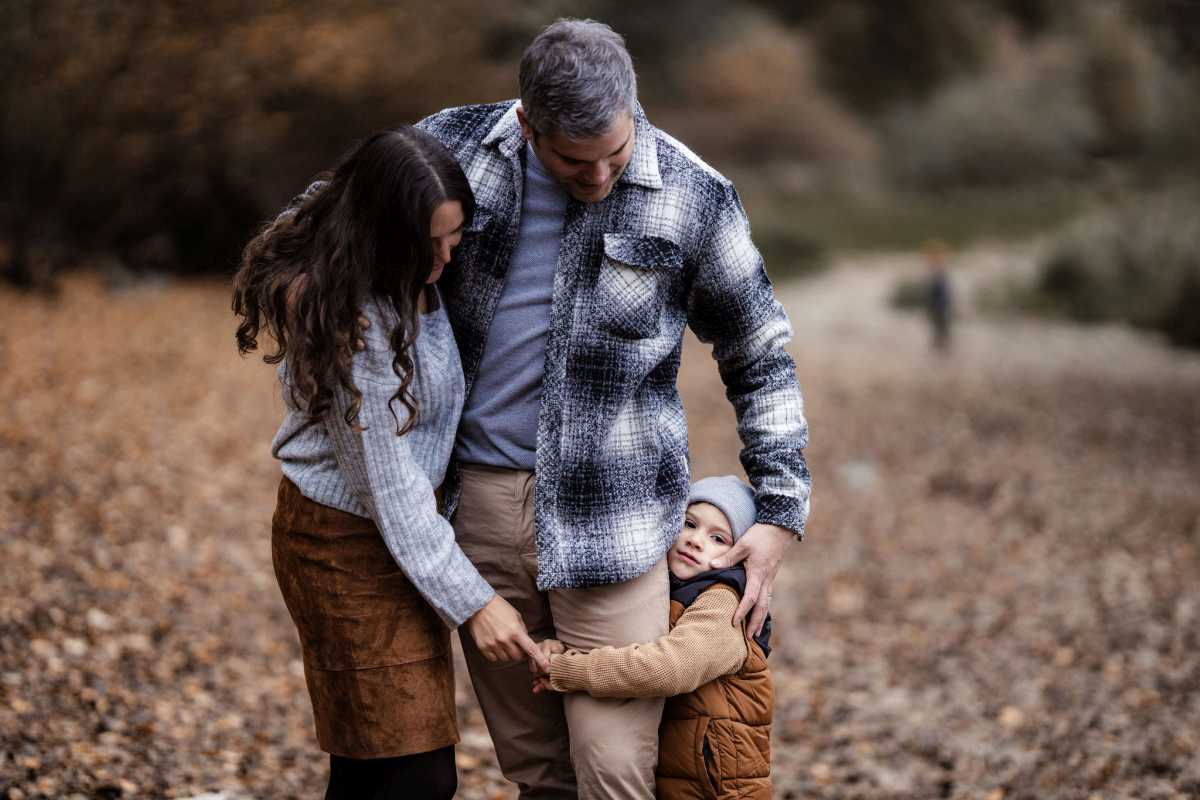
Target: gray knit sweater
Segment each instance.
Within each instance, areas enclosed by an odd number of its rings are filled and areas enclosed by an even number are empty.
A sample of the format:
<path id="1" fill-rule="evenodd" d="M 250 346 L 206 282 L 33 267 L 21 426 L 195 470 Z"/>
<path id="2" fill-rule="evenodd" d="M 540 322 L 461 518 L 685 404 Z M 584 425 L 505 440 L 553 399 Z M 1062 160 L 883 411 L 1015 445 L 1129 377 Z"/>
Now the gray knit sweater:
<path id="1" fill-rule="evenodd" d="M 444 479 L 463 405 L 464 383 L 458 350 L 443 306 L 420 317 L 420 331 L 414 347 L 415 376 L 409 388 L 420 405 L 417 426 L 401 437 L 388 404 L 401 383 L 393 370 L 389 336 L 397 321 L 393 310 L 372 300 L 363 309 L 371 324 L 364 337 L 367 350 L 354 355 L 352 377 L 363 398 L 358 420 L 365 430 L 355 432 L 343 420 L 350 398 L 345 391 L 336 391 L 334 406 L 323 421 L 312 425 L 287 391 L 286 362 L 278 368 L 288 412 L 272 444 L 272 454 L 282 462 L 282 471 L 308 499 L 375 521 L 394 560 L 449 627 L 457 627 L 490 600 L 495 593 L 459 548 L 449 522 L 437 512 L 434 490 Z M 399 401 L 390 405 L 402 424 L 406 418 L 404 406 Z"/>

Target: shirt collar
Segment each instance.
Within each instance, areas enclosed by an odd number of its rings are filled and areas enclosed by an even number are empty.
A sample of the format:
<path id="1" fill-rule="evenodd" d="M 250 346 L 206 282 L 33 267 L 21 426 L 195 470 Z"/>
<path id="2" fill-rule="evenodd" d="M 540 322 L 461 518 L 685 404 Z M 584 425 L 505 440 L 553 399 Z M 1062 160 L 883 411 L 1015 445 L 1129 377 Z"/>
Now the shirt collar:
<path id="1" fill-rule="evenodd" d="M 657 142 L 654 128 L 649 122 L 639 102 L 634 112 L 635 136 L 635 148 L 630 161 L 618 183 L 631 183 L 653 189 L 662 189 L 662 180 L 658 169 Z M 516 114 L 519 101 L 514 101 L 484 138 L 482 143 L 486 146 L 495 145 L 506 158 L 515 158 L 525 144 Z"/>
<path id="2" fill-rule="evenodd" d="M 619 182 L 632 183 L 652 189 L 661 189 L 663 185 L 658 167 L 657 141 L 656 132 L 648 120 L 640 104 L 636 103 L 634 118 L 636 136 L 634 153 Z"/>

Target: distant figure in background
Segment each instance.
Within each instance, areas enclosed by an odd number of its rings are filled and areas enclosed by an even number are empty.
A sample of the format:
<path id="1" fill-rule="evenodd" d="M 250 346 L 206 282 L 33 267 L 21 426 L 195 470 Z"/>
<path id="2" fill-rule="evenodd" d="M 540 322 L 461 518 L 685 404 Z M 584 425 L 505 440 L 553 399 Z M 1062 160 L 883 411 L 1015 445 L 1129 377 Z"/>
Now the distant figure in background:
<path id="1" fill-rule="evenodd" d="M 927 287 L 927 311 L 931 325 L 932 345 L 935 351 L 942 352 L 949 351 L 951 344 L 951 322 L 953 315 L 953 298 L 947 270 L 948 245 L 939 240 L 931 240 L 922 246 L 929 272 Z"/>

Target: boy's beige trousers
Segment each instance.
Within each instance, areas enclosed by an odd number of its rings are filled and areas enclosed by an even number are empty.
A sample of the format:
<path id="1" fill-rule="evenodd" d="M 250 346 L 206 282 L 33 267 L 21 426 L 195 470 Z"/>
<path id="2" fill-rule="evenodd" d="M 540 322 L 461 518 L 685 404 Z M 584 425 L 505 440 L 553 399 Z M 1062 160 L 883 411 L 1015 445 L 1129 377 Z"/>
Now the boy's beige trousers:
<path id="1" fill-rule="evenodd" d="M 519 786 L 521 798 L 653 798 L 662 699 L 596 699 L 584 694 L 531 693 L 532 677 L 527 662 L 492 664 L 475 647 L 465 625 L 459 629 L 471 680 L 477 695 L 505 777 Z M 543 593 L 536 588 L 537 560 L 533 517 L 533 472 L 463 464 L 461 498 L 452 522 L 459 545 L 495 590 L 519 611 L 533 640 L 555 637 L 571 648 L 586 649 L 652 641 L 669 632 L 669 580 L 664 558 L 643 576 L 620 584 L 583 589 L 555 589 Z"/>

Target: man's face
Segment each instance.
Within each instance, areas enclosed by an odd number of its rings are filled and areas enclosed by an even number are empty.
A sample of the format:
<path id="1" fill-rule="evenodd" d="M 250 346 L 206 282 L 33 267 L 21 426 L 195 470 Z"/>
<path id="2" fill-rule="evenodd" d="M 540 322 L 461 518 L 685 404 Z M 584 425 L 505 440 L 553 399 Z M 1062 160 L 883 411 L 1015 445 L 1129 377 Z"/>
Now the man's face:
<path id="1" fill-rule="evenodd" d="M 632 115 L 624 114 L 607 133 L 583 140 L 572 140 L 560 131 L 549 133 L 537 132 L 529 124 L 522 110 L 518 109 L 517 113 L 524 138 L 531 143 L 538 158 L 554 179 L 576 200 L 587 203 L 596 203 L 605 199 L 610 193 L 631 159 L 635 142 L 635 127 Z"/>
<path id="2" fill-rule="evenodd" d="M 667 554 L 667 563 L 669 571 L 678 578 L 685 580 L 712 569 L 711 561 L 729 551 L 734 541 L 728 520 L 720 509 L 708 503 L 696 502 L 687 507 L 682 531 Z"/>

